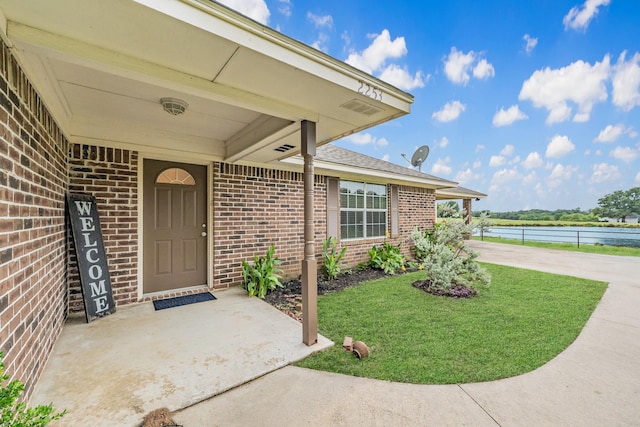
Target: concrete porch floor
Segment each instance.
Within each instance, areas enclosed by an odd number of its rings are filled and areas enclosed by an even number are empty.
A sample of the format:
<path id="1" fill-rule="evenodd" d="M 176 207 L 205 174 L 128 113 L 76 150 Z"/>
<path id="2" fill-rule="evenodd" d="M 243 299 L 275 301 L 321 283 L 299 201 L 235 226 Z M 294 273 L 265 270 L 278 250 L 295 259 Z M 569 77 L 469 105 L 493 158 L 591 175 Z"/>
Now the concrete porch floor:
<path id="1" fill-rule="evenodd" d="M 310 347 L 302 344 L 302 325 L 259 299 L 248 297 L 243 289 L 235 288 L 215 293 L 216 300 L 156 311 L 151 302 L 119 308 L 114 315 L 86 324 L 83 316 L 70 318 L 65 326 L 31 400 L 32 405 L 53 403 L 57 410 L 66 409 L 69 413 L 54 425 L 75 426 L 138 426 L 147 412 L 163 407 L 175 410 L 189 406 L 304 358 L 314 352 L 330 347 L 334 343 L 319 335 L 318 343 Z"/>

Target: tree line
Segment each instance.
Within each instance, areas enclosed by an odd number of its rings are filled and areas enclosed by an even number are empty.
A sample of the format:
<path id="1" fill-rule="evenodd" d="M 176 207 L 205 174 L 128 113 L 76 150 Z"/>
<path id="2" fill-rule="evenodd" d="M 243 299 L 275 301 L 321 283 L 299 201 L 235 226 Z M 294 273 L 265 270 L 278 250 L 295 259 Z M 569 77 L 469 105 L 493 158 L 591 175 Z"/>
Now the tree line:
<path id="1" fill-rule="evenodd" d="M 502 219 L 536 221 L 562 221 L 585 222 L 595 222 L 600 221 L 606 218 L 617 219 L 621 222 L 625 222 L 628 217 L 634 215 L 640 215 L 640 187 L 635 187 L 628 190 L 618 190 L 604 196 L 598 200 L 598 206 L 590 210 L 582 210 L 579 208 L 571 209 L 547 210 L 539 209 L 523 210 L 507 212 L 499 212 L 479 211 L 473 212 L 473 217 L 480 217 L 482 213 L 487 214 L 494 219 Z"/>

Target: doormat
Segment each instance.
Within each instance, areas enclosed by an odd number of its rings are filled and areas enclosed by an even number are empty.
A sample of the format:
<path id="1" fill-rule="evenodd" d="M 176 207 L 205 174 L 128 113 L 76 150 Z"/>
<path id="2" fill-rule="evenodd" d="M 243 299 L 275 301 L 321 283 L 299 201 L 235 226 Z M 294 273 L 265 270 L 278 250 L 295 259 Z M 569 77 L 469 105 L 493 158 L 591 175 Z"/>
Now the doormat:
<path id="1" fill-rule="evenodd" d="M 153 303 L 155 310 L 160 310 L 180 306 L 212 300 L 216 300 L 215 296 L 208 292 L 203 292 L 205 293 L 201 293 L 170 298 L 157 300 L 154 300 Z"/>

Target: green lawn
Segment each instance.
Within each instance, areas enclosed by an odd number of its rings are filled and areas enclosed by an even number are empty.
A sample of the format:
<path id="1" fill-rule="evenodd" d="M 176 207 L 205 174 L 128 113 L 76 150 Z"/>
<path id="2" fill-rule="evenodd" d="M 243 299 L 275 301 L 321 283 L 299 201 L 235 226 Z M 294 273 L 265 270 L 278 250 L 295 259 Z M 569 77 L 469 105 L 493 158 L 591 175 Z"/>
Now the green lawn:
<path id="1" fill-rule="evenodd" d="M 574 341 L 600 300 L 606 288 L 606 283 L 488 264 L 484 264 L 493 276 L 492 287 L 481 290 L 477 297 L 469 300 L 459 300 L 433 296 L 411 286 L 412 282 L 422 278 L 424 273 L 418 272 L 390 277 L 320 297 L 318 303 L 320 332 L 335 342 L 336 346 L 299 362 L 298 366 L 358 376 L 410 383 L 441 384 L 478 382 L 514 376 L 530 371 L 546 363 Z M 371 357 L 359 361 L 340 347 L 345 336 L 364 341 L 371 349 Z"/>
<path id="2" fill-rule="evenodd" d="M 524 246 L 536 247 L 571 251 L 589 253 L 608 255 L 627 256 L 633 256 L 640 257 L 640 248 L 616 246 L 609 246 L 586 244 L 581 244 L 580 247 L 572 243 L 560 243 L 540 242 L 525 240 Z M 498 237 L 490 237 L 485 235 L 482 241 L 498 243 L 510 244 L 523 246 L 522 241 L 517 239 L 510 239 Z M 473 240 L 481 240 L 479 236 L 474 236 Z"/>

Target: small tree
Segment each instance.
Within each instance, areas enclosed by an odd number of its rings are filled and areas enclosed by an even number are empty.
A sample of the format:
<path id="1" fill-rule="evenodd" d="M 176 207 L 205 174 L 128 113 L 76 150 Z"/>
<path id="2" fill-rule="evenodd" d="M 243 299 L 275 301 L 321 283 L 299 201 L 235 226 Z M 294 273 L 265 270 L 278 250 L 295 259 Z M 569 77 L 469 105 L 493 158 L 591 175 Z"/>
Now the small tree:
<path id="1" fill-rule="evenodd" d="M 472 288 L 479 284 L 485 286 L 490 286 L 490 275 L 475 260 L 479 254 L 466 245 L 463 237 L 473 231 L 473 225 L 466 225 L 461 221 L 447 221 L 435 225 L 434 229 L 423 232 L 416 227 L 410 236 L 414 244 L 416 259 L 422 262 L 431 288 L 445 292 L 457 285 L 461 285 Z"/>
<path id="2" fill-rule="evenodd" d="M 478 219 L 473 222 L 473 226 L 474 230 L 479 230 L 482 236 L 485 232 L 489 232 L 491 227 L 495 226 L 495 222 L 491 219 L 488 211 L 483 211 L 480 215 Z"/>

